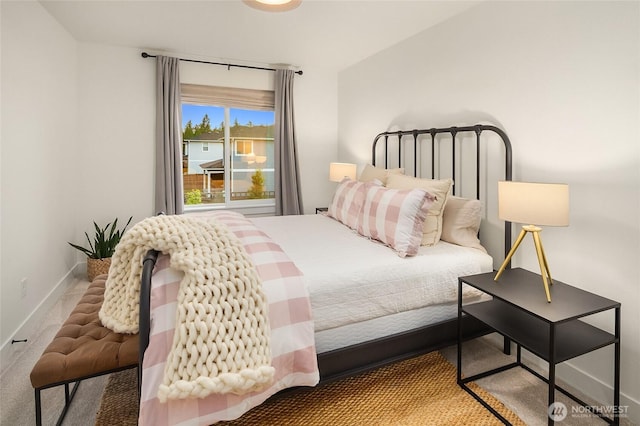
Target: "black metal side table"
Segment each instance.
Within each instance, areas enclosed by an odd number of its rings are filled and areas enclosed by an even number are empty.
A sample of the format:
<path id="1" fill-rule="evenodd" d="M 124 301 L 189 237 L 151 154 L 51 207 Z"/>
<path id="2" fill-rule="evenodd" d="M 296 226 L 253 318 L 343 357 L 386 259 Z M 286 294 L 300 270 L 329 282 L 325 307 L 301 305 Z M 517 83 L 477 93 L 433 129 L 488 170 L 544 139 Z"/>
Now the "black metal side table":
<path id="1" fill-rule="evenodd" d="M 509 424 L 507 420 L 468 387 L 467 383 L 519 366 L 548 383 L 548 407 L 555 408 L 555 389 L 560 391 L 609 423 L 619 425 L 620 381 L 620 303 L 588 292 L 555 280 L 551 288 L 552 302 L 548 303 L 544 295 L 541 276 L 520 268 L 505 270 L 498 282 L 494 281 L 494 273 L 479 274 L 459 278 L 458 295 L 458 322 L 457 383 L 504 423 Z M 613 418 L 588 404 L 555 384 L 555 370 L 557 364 L 612 344 L 615 345 L 614 375 Z M 517 350 L 516 359 L 513 363 L 469 377 L 462 378 L 462 315 L 469 315 L 483 322 L 500 334 L 515 342 Z M 615 310 L 614 335 L 584 322 L 580 318 L 611 309 Z M 548 379 L 523 363 L 521 357 L 521 347 L 548 362 Z M 463 283 L 494 297 L 489 301 L 463 305 L 461 296 Z M 548 417 L 548 424 L 553 426 L 555 417 L 551 411 Z"/>

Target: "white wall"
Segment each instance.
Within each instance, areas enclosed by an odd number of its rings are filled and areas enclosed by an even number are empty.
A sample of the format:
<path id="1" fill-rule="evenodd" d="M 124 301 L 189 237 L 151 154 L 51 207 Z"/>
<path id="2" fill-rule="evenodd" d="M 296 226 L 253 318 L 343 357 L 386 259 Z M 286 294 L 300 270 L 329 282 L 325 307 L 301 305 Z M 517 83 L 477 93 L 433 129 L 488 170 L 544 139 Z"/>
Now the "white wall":
<path id="1" fill-rule="evenodd" d="M 295 88 L 295 107 L 296 135 L 298 146 L 302 186 L 302 195 L 305 214 L 313 214 L 316 207 L 326 207 L 330 203 L 335 187 L 334 183 L 329 182 L 329 163 L 337 160 L 338 135 L 337 130 L 337 77 L 335 73 L 318 67 L 314 68 L 304 69 L 304 76 L 296 77 Z"/>
<path id="2" fill-rule="evenodd" d="M 2 66 L 1 241 L 2 261 L 0 346 L 5 367 L 15 358 L 17 346 L 8 343 L 13 338 L 27 338 L 38 325 L 39 316 L 56 300 L 84 259 L 81 254 L 67 245 L 67 241 L 85 243 L 84 231 L 91 233 L 94 220 L 101 226 L 117 218 L 123 223 L 131 215 L 134 223 L 153 214 L 155 111 L 155 60 L 140 58 L 141 50 L 118 46 L 76 42 L 36 1 L 23 2 L 2 2 Z M 316 206 L 327 206 L 333 189 L 328 179 L 328 163 L 335 160 L 337 145 L 337 82 L 335 74 L 321 69 L 305 69 L 304 76 L 296 76 L 295 89 L 297 135 L 305 211 L 313 214 Z M 184 82 L 263 88 L 272 84 L 273 73 L 203 65 L 198 67 L 182 66 Z M 27 278 L 27 296 L 21 297 L 20 280 Z"/>
<path id="3" fill-rule="evenodd" d="M 77 114 L 77 52 L 75 40 L 36 2 L 2 2 L 2 63 L 1 90 L 2 94 L 1 165 L 1 224 L 0 345 L 13 354 L 27 345 L 23 344 L 11 345 L 9 340 L 29 338 L 37 318 L 27 321 L 29 316 L 51 291 L 58 292 L 72 279 L 69 273 L 76 263 L 76 255 L 66 242 L 75 239 L 77 232 L 78 205 L 81 201 L 81 178 L 77 173 L 79 132 Z M 26 295 L 21 292 L 21 282 L 26 278 Z"/>
<path id="4" fill-rule="evenodd" d="M 153 203 L 155 136 L 155 61 L 142 59 L 137 49 L 86 43 L 80 43 L 78 47 L 79 115 L 80 139 L 78 172 L 82 175 L 82 184 L 79 222 L 78 226 L 82 231 L 91 229 L 92 221 L 105 225 L 117 218 L 125 223 L 129 216 L 134 216 L 133 223 L 154 214 Z"/>
<path id="5" fill-rule="evenodd" d="M 440 127 L 484 122 L 497 125 L 507 131 L 514 148 L 514 180 L 569 183 L 571 195 L 571 225 L 567 228 L 548 228 L 543 231 L 543 240 L 554 278 L 622 302 L 622 404 L 632 405 L 634 422 L 639 422 L 640 376 L 636 361 L 640 358 L 640 273 L 637 265 L 640 254 L 639 206 L 640 184 L 640 81 L 639 2 L 500 2 L 482 4 L 339 73 L 339 159 L 361 163 L 369 161 L 371 137 L 388 128 Z M 612 386 L 612 348 L 607 348 L 571 361 L 558 373 L 604 403 L 611 403 L 611 393 L 603 394 L 597 382 Z M 535 271 L 540 269 L 529 241 L 518 251 L 514 264 Z M 613 315 L 591 318 L 591 322 L 612 331 Z"/>

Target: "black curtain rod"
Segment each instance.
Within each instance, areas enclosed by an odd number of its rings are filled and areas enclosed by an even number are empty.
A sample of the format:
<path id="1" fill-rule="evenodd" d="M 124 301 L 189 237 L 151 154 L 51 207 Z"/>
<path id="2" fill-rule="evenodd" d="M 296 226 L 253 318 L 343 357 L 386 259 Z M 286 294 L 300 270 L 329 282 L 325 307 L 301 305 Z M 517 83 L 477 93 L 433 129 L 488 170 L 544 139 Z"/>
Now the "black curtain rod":
<path id="1" fill-rule="evenodd" d="M 213 62 L 197 60 L 189 59 L 177 58 L 181 61 L 208 64 L 226 66 L 229 68 L 234 67 L 252 69 L 271 71 L 277 71 L 273 68 L 259 67 L 246 65 L 242 65 L 226 63 Z M 157 55 L 151 55 L 146 52 L 142 52 L 141 55 L 144 58 L 155 58 Z M 299 70 L 294 72 L 299 75 L 303 75 L 303 70 Z"/>

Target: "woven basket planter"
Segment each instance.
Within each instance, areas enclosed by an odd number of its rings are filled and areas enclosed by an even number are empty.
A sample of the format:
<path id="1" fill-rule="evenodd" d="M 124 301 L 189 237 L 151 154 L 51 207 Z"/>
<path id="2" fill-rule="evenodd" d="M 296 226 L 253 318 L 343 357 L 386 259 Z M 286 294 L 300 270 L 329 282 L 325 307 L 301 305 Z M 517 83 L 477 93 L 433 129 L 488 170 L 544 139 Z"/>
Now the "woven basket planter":
<path id="1" fill-rule="evenodd" d="M 109 270 L 111 263 L 111 258 L 96 259 L 92 258 L 87 258 L 87 273 L 88 279 L 91 283 L 96 276 L 103 274 L 107 274 Z"/>

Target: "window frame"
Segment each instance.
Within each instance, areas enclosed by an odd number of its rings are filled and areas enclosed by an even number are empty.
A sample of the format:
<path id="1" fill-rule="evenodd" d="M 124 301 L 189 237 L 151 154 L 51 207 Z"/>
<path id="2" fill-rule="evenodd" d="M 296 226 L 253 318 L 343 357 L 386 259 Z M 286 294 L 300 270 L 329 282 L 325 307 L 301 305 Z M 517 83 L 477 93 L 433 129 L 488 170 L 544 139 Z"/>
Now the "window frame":
<path id="1" fill-rule="evenodd" d="M 186 84 L 181 84 L 182 95 L 181 104 L 189 104 L 224 108 L 224 147 L 223 151 L 224 177 L 224 203 L 208 204 L 183 204 L 184 212 L 192 212 L 213 210 L 232 209 L 247 215 L 264 215 L 275 214 L 275 198 L 242 200 L 231 200 L 231 194 L 232 166 L 233 156 L 236 152 L 236 145 L 232 146 L 230 133 L 231 129 L 230 110 L 233 108 L 249 110 L 268 111 L 275 112 L 275 91 L 267 90 L 244 89 Z M 238 156 L 252 156 L 254 151 L 253 141 L 251 141 L 251 154 L 238 154 Z"/>

